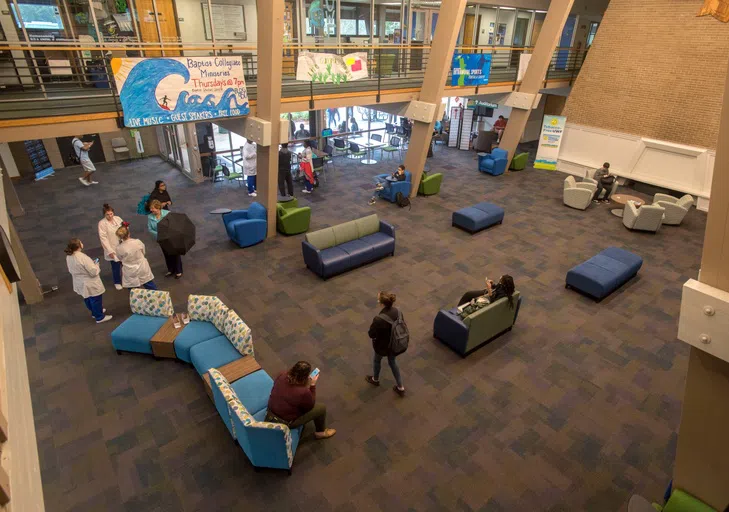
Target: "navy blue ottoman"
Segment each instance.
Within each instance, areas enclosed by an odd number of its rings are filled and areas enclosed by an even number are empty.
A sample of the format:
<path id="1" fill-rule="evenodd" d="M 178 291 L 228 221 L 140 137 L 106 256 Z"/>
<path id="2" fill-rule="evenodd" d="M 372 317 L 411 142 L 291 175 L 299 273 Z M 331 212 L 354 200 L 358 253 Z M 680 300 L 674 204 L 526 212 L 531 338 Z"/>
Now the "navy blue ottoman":
<path id="1" fill-rule="evenodd" d="M 624 284 L 637 274 L 642 265 L 643 260 L 640 256 L 616 247 L 611 247 L 604 250 L 595 256 L 568 271 L 566 278 L 566 288 L 577 290 L 599 301 Z"/>
<path id="2" fill-rule="evenodd" d="M 457 211 L 452 214 L 452 225 L 459 227 L 473 234 L 474 233 L 487 228 L 493 225 L 502 223 L 504 216 L 504 209 L 496 205 L 487 202 L 483 202 Z"/>

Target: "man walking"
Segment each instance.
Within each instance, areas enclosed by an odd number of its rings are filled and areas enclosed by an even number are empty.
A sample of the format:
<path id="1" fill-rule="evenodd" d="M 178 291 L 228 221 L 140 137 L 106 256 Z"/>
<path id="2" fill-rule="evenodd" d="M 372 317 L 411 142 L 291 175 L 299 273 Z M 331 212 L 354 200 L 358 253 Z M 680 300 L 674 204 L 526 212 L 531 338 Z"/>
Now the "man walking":
<path id="1" fill-rule="evenodd" d="M 80 135 L 73 138 L 72 143 L 75 153 L 84 171 L 84 175 L 79 179 L 84 186 L 89 186 L 93 184 L 98 184 L 98 182 L 92 180 L 92 176 L 96 169 L 89 156 L 89 151 L 95 141 L 88 142 L 84 142 L 80 139 Z"/>
<path id="2" fill-rule="evenodd" d="M 289 196 L 294 197 L 293 180 L 291 170 L 292 153 L 289 151 L 287 143 L 283 143 L 279 152 L 278 169 L 278 183 L 280 195 L 283 197 Z"/>

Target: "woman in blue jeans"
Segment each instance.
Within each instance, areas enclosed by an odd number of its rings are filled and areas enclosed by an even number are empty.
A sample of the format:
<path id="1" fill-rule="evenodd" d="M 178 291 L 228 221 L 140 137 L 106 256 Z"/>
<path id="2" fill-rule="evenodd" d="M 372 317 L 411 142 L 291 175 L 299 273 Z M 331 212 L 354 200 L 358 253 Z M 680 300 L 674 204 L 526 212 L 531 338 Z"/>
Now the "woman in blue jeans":
<path id="1" fill-rule="evenodd" d="M 387 357 L 389 365 L 395 378 L 396 384 L 393 389 L 399 396 L 404 396 L 405 390 L 396 360 L 396 356 L 390 352 L 390 344 L 392 324 L 380 316 L 384 315 L 391 319 L 393 322 L 397 320 L 399 312 L 398 309 L 393 307 L 396 299 L 396 295 L 386 292 L 380 292 L 378 295 L 378 303 L 384 307 L 374 318 L 368 332 L 369 336 L 372 340 L 374 350 L 373 375 L 366 376 L 366 381 L 372 385 L 376 386 L 380 385 L 379 377 L 381 368 L 381 362 L 384 357 Z"/>

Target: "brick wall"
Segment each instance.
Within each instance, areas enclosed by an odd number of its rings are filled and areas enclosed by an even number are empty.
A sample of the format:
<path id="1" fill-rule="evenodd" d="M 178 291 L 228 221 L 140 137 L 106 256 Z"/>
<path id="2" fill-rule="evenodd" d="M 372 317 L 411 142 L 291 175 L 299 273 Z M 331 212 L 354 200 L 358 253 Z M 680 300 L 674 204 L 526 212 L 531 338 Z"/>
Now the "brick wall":
<path id="1" fill-rule="evenodd" d="M 569 122 L 700 147 L 715 148 L 718 135 L 719 119 L 729 56 L 729 25 L 710 17 L 696 17 L 704 0 L 611 0 L 591 49 L 563 111 Z"/>

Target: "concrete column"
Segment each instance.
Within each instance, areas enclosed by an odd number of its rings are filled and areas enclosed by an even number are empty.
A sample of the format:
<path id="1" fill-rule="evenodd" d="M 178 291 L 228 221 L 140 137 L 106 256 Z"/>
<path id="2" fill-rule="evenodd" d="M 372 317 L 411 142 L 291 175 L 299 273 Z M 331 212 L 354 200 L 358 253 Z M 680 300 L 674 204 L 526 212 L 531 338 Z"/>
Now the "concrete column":
<path id="1" fill-rule="evenodd" d="M 257 117 L 271 123 L 271 140 L 269 146 L 257 145 L 257 184 L 258 200 L 267 208 L 268 224 L 268 237 L 276 235 L 276 213 L 278 162 L 278 149 L 280 141 L 280 123 L 281 101 L 284 0 L 257 0 L 257 14 L 258 38 L 257 47 L 258 69 L 257 106 Z"/>
<path id="2" fill-rule="evenodd" d="M 674 472 L 674 487 L 679 488 L 695 496 L 717 510 L 727 510 L 729 505 L 729 406 L 729 363 L 692 346 L 690 354 Z M 714 171 L 699 280 L 712 287 L 729 292 L 729 78 L 725 86 L 723 110 L 721 116 Z"/>
<path id="3" fill-rule="evenodd" d="M 10 242 L 19 268 L 21 281 L 17 282 L 27 304 L 35 304 L 43 301 L 43 294 L 41 286 L 35 274 L 16 230 L 11 220 L 8 218 Z"/>
<path id="4" fill-rule="evenodd" d="M 20 202 L 9 174 L 2 166 L 3 161 L 0 158 L 0 172 L 2 175 L 3 186 L 7 208 L 10 213 L 13 217 L 23 216 L 25 212 Z"/>
<path id="5" fill-rule="evenodd" d="M 452 61 L 452 57 L 456 44 L 467 0 L 443 0 L 440 10 L 435 33 L 432 42 L 419 99 L 422 102 L 435 105 L 433 117 L 429 122 L 414 121 L 408 150 L 406 154 L 405 163 L 406 169 L 412 173 L 412 180 L 411 197 L 415 197 L 421 179 L 431 140 L 438 109 L 445 90 L 445 83 Z"/>
<path id="6" fill-rule="evenodd" d="M 526 72 L 518 92 L 535 95 L 539 93 L 566 21 L 575 0 L 552 0 Z M 524 132 L 531 110 L 512 108 L 512 113 L 499 145 L 500 149 L 508 151 L 508 168 Z"/>

